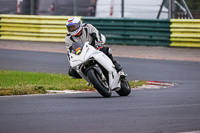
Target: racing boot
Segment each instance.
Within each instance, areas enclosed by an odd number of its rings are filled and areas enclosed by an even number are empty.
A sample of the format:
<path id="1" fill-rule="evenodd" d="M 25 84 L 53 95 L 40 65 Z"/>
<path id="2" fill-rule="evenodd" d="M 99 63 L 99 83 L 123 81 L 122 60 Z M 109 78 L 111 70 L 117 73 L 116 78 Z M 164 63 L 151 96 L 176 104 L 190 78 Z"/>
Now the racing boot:
<path id="1" fill-rule="evenodd" d="M 114 60 L 113 63 L 114 64 L 117 71 L 117 72 L 122 71 L 122 68 L 120 64 L 116 62 L 118 61 Z"/>
<path id="2" fill-rule="evenodd" d="M 119 74 L 120 74 L 121 78 L 124 77 L 128 76 L 129 75 L 125 74 L 123 70 L 121 69 L 123 69 L 119 63 L 117 63 L 114 59 L 113 64 L 114 64 L 116 69 Z"/>

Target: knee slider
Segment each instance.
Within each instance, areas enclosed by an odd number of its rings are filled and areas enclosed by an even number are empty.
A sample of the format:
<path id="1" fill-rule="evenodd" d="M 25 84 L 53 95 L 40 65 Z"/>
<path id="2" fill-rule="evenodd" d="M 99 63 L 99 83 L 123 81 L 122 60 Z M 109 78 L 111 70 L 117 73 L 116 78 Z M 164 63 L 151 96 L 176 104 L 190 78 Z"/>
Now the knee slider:
<path id="1" fill-rule="evenodd" d="M 112 55 L 112 51 L 111 48 L 108 48 L 108 54 L 111 55 Z"/>

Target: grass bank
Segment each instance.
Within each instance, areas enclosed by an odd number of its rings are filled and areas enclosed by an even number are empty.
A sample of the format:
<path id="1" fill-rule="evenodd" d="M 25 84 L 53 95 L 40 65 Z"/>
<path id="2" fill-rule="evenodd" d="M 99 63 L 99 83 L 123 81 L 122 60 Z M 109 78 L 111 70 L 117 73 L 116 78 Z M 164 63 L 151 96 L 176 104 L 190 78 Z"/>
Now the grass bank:
<path id="1" fill-rule="evenodd" d="M 95 89 L 91 87 L 93 86 L 88 86 L 86 85 L 86 81 L 82 79 L 73 79 L 69 76 L 64 74 L 60 74 L 40 73 L 30 72 L 14 71 L 0 70 L 0 96 L 11 95 L 18 95 L 37 94 L 43 94 L 47 93 L 47 90 L 93 90 Z M 145 81 L 139 81 L 137 82 L 129 82 L 131 86 L 132 87 L 136 87 L 145 84 Z"/>

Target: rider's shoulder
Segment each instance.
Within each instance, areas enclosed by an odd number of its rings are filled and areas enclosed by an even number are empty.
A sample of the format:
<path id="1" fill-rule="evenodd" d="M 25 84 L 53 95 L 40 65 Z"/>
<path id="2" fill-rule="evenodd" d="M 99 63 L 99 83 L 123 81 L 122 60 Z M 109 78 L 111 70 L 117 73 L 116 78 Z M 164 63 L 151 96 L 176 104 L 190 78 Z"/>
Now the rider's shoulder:
<path id="1" fill-rule="evenodd" d="M 87 28 L 92 27 L 93 27 L 93 25 L 88 23 L 83 23 L 83 27 Z"/>
<path id="2" fill-rule="evenodd" d="M 68 39 L 70 39 L 71 35 L 71 34 L 68 33 L 65 38 Z"/>
<path id="3" fill-rule="evenodd" d="M 72 35 L 68 33 L 66 36 L 66 38 L 70 38 Z"/>
<path id="4" fill-rule="evenodd" d="M 69 33 L 65 36 L 71 36 L 71 34 Z"/>

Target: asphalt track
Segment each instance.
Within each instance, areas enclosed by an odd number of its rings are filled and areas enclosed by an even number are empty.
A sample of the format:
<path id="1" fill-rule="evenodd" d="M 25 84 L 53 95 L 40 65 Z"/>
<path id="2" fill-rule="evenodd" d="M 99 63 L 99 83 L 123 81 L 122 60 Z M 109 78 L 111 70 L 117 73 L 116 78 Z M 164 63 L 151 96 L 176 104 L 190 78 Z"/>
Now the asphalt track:
<path id="1" fill-rule="evenodd" d="M 116 133 L 161 133 L 165 132 L 168 133 L 192 131 L 200 131 L 200 62 L 156 60 L 127 58 L 115 58 L 124 66 L 124 71 L 128 73 L 128 80 L 151 80 L 171 82 L 176 84 L 176 86 L 166 89 L 152 90 L 142 90 L 134 91 L 127 97 L 118 97 L 115 92 L 111 98 L 103 98 L 97 93 L 71 94 L 47 95 L 0 97 L 0 133 L 80 133 L 101 133 L 105 132 Z M 66 55 L 62 54 L 43 52 L 17 51 L 13 50 L 0 50 L 0 69 L 29 71 L 40 72 L 67 73 L 68 64 L 67 63 Z"/>

